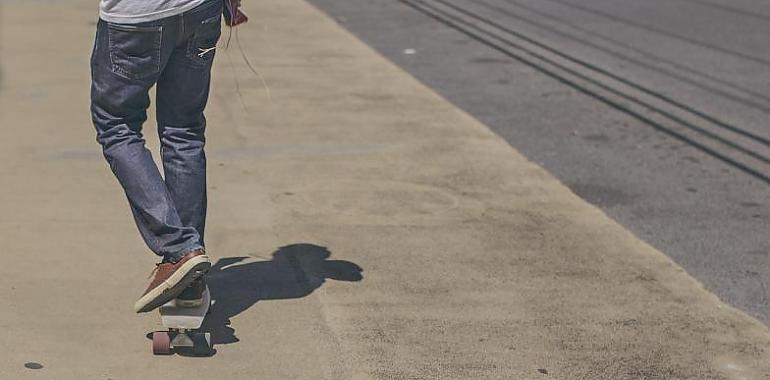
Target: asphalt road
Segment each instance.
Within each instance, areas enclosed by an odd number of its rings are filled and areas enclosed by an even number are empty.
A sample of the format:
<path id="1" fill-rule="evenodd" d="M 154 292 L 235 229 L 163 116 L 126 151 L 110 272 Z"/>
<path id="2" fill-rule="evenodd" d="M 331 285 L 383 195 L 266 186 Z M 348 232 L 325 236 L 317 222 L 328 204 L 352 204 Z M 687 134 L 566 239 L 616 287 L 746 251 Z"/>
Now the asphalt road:
<path id="1" fill-rule="evenodd" d="M 667 254 L 721 298 L 769 324 L 768 286 L 770 279 L 770 132 L 767 123 L 770 99 L 770 3 L 750 0 L 721 3 L 716 0 L 580 0 L 310 0 L 359 38 L 455 104 L 482 121 L 530 159 L 542 165 L 583 198 L 598 206 L 641 238 Z M 539 85 L 518 85 L 522 76 Z"/>

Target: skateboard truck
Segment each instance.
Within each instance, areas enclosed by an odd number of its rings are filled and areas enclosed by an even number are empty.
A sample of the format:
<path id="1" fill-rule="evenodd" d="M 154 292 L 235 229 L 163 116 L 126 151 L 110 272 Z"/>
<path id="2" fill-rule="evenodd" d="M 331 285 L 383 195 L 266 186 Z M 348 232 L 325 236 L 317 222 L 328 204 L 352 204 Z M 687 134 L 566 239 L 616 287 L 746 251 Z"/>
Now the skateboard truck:
<path id="1" fill-rule="evenodd" d="M 176 299 L 170 301 L 159 308 L 162 325 L 169 330 L 163 331 L 156 331 L 152 333 L 152 347 L 154 355 L 167 355 L 175 352 L 177 348 L 189 349 L 195 355 L 206 355 L 211 353 L 212 347 L 210 333 L 199 331 L 203 321 L 213 303 L 208 286 L 205 284 L 205 280 L 202 276 L 190 286 L 204 286 L 200 303 L 192 303 L 188 300 Z"/>

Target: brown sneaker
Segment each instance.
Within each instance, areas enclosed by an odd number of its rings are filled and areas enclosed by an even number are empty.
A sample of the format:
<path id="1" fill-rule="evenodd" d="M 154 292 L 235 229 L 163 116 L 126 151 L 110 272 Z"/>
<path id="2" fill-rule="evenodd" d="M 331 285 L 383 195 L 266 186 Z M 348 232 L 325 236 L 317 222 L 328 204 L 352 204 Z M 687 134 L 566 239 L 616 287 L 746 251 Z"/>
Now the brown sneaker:
<path id="1" fill-rule="evenodd" d="M 157 264 L 155 275 L 149 286 L 141 298 L 135 303 L 134 308 L 137 313 L 150 311 L 155 309 L 175 298 L 181 293 L 195 280 L 204 274 L 210 269 L 211 265 L 209 258 L 202 249 L 192 251 L 184 256 L 175 263 L 163 263 Z"/>

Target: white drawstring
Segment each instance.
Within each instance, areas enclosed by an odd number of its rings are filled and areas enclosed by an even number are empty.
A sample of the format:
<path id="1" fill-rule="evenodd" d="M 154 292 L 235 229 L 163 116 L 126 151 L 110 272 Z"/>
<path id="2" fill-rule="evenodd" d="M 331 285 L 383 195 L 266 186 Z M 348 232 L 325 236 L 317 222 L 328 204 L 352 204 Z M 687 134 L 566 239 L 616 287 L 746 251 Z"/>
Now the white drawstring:
<path id="1" fill-rule="evenodd" d="M 203 48 L 199 48 L 197 49 L 201 52 L 197 55 L 202 58 L 205 54 L 216 49 L 216 46 L 213 47 L 205 49 Z"/>

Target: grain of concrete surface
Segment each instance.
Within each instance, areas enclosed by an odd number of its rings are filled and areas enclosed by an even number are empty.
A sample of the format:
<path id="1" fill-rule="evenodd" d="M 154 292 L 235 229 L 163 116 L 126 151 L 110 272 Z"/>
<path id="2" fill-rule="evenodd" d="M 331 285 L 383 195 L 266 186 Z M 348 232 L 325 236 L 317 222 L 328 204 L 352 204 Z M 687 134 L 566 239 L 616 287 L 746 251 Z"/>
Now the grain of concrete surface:
<path id="1" fill-rule="evenodd" d="M 220 287 L 214 311 L 216 354 L 211 358 L 153 357 L 144 334 L 160 327 L 155 314 L 134 315 L 130 307 L 145 285 L 154 260 L 136 234 L 123 194 L 100 156 L 88 115 L 89 59 L 97 10 L 94 1 L 11 1 L 2 3 L 0 115 L 1 239 L 4 263 L 0 268 L 0 342 L 0 379 L 133 379 L 160 376 L 169 379 L 409 379 L 770 379 L 770 331 L 759 322 L 720 302 L 664 255 L 639 240 L 526 159 L 490 131 L 372 51 L 311 6 L 299 0 L 267 0 L 245 4 L 253 20 L 238 31 L 241 45 L 269 86 L 271 97 L 234 47 L 218 49 L 212 96 L 207 112 L 210 197 L 208 249 L 220 266 L 214 277 Z M 145 129 L 150 149 L 157 149 L 151 114 Z M 363 281 L 354 281 L 356 268 L 363 269 Z"/>

